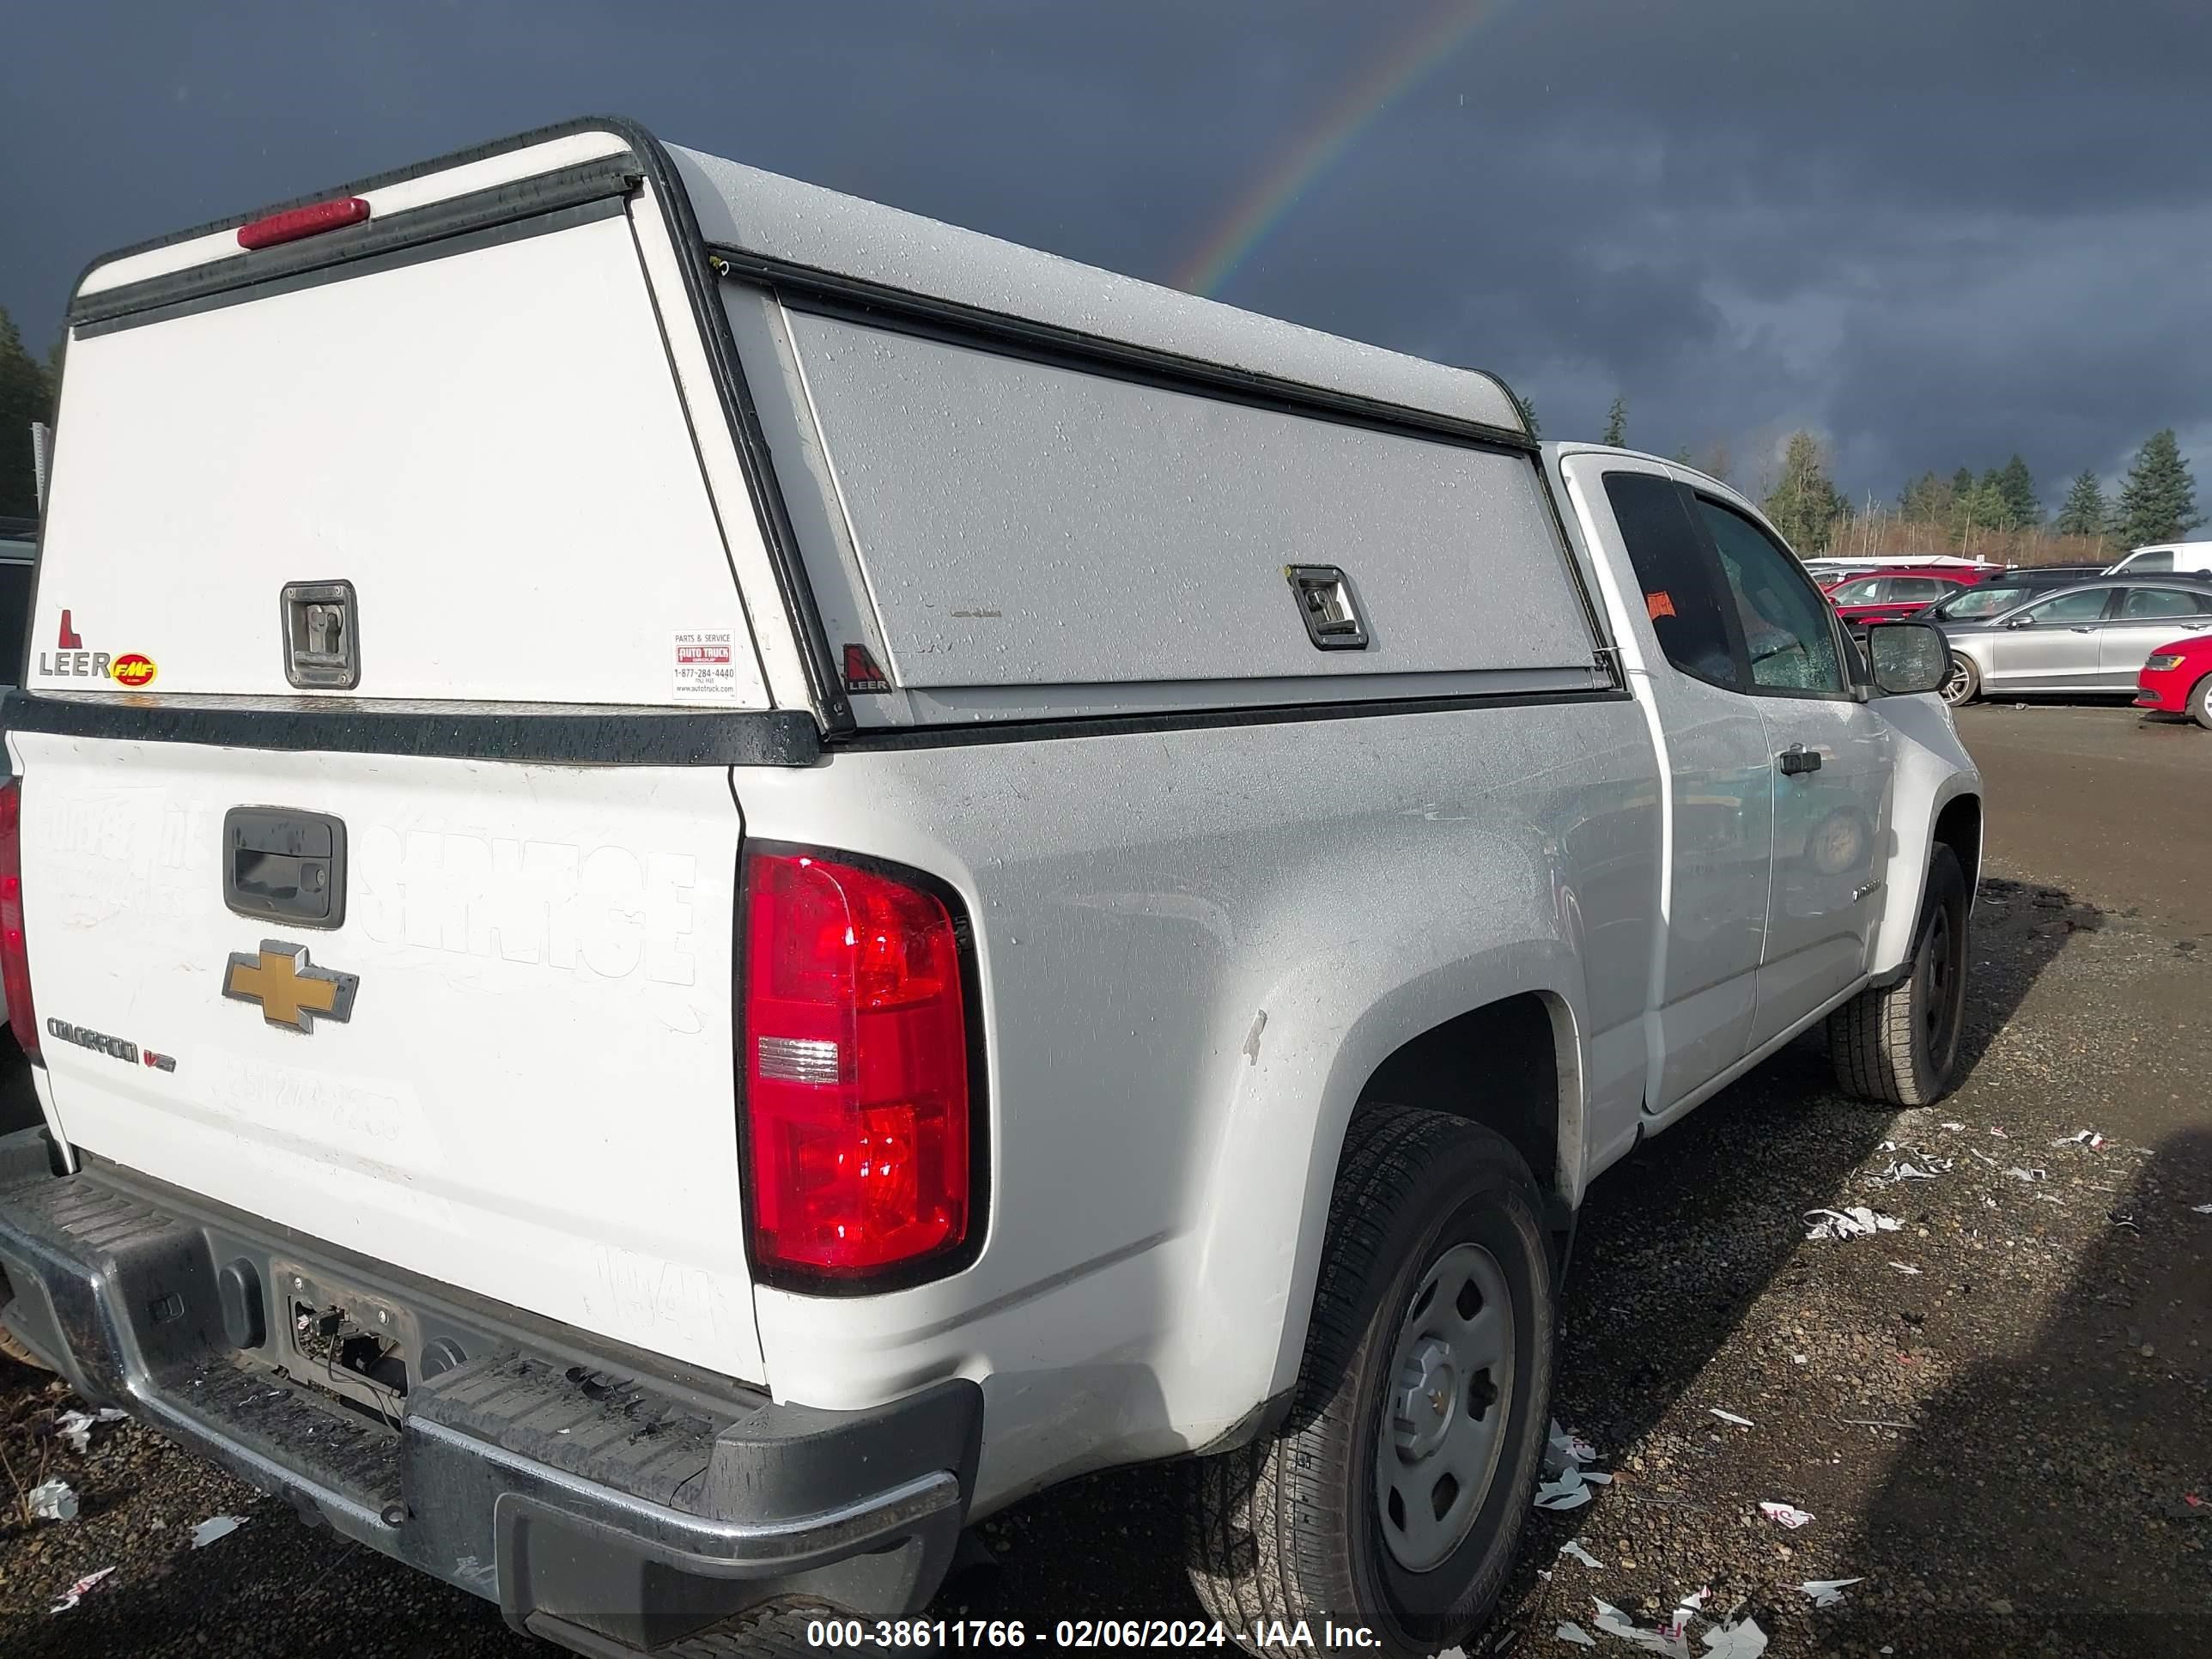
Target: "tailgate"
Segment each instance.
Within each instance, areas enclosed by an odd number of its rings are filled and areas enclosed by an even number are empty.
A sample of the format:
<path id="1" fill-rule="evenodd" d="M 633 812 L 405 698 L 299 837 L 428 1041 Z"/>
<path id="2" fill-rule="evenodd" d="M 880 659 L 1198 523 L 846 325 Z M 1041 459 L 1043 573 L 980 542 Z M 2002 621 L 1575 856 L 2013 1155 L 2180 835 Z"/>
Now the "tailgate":
<path id="1" fill-rule="evenodd" d="M 732 1036 L 732 890 L 741 823 L 722 769 L 544 768 L 443 759 L 253 752 L 19 732 L 26 931 L 55 1115 L 70 1143 L 305 1234 L 548 1317 L 741 1378 L 761 1378 L 741 1218 Z M 343 921 L 328 931 L 228 908 L 225 884 L 227 815 L 241 805 L 301 822 L 333 818 L 344 827 Z M 317 1013 L 319 974 L 349 976 L 345 1006 Z M 305 953 L 274 961 L 268 945 Z"/>

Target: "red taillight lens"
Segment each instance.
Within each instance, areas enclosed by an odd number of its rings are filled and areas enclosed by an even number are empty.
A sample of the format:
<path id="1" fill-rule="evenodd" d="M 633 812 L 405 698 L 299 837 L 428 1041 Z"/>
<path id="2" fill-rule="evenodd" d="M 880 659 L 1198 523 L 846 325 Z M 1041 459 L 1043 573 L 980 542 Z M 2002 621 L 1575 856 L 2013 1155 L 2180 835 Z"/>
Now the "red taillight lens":
<path id="1" fill-rule="evenodd" d="M 968 1240 L 971 1222 L 969 1044 L 958 944 L 951 912 L 936 895 L 881 872 L 810 854 L 752 852 L 746 861 L 744 1070 L 756 1260 L 764 1267 L 851 1279 L 953 1251 Z"/>
<path id="2" fill-rule="evenodd" d="M 298 240 L 365 221 L 370 216 L 370 207 L 364 198 L 347 197 L 274 213 L 240 227 L 235 236 L 241 248 L 252 250 Z"/>
<path id="3" fill-rule="evenodd" d="M 11 778 L 0 784 L 0 988 L 3 986 L 9 1026 L 25 1055 L 35 1060 L 40 1057 L 40 1033 L 32 997 L 25 931 L 21 858 L 21 778 Z"/>

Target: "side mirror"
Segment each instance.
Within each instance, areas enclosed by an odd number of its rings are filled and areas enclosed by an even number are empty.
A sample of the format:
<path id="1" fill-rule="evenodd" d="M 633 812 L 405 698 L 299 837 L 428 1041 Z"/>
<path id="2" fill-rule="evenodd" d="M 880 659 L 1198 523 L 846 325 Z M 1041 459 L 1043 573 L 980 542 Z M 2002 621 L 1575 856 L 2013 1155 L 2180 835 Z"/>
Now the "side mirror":
<path id="1" fill-rule="evenodd" d="M 1867 632 L 1869 668 L 1875 687 L 1887 695 L 1911 695 L 1938 691 L 1949 676 L 1949 649 L 1942 631 L 1933 624 L 1911 621 L 1875 623 Z"/>
<path id="2" fill-rule="evenodd" d="M 2036 617 L 2032 614 L 2026 614 L 2008 620 L 2003 625 L 2009 629 L 2015 629 L 2036 626 Z"/>

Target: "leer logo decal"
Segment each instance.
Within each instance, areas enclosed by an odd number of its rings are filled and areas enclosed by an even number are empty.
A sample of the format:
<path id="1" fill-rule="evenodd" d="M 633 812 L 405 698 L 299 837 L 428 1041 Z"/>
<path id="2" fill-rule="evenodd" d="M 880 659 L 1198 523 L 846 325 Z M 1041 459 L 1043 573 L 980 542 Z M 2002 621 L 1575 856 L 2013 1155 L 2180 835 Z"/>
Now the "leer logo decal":
<path id="1" fill-rule="evenodd" d="M 118 684 L 137 688 L 149 684 L 156 678 L 157 669 L 152 659 L 134 652 L 114 659 L 110 670 L 111 676 Z"/>
<path id="2" fill-rule="evenodd" d="M 232 953 L 228 958 L 222 989 L 225 998 L 259 1005 L 266 1023 L 310 1035 L 319 1017 L 342 1023 L 349 1022 L 358 983 L 357 975 L 312 967 L 306 946 L 264 939 L 257 953 Z"/>
<path id="3" fill-rule="evenodd" d="M 55 649 L 38 652 L 34 671 L 40 677 L 110 678 L 121 686 L 136 689 L 153 683 L 158 668 L 151 658 L 137 652 L 112 656 L 109 652 L 86 648 L 82 633 L 74 627 L 72 610 L 64 608 L 61 614 Z"/>

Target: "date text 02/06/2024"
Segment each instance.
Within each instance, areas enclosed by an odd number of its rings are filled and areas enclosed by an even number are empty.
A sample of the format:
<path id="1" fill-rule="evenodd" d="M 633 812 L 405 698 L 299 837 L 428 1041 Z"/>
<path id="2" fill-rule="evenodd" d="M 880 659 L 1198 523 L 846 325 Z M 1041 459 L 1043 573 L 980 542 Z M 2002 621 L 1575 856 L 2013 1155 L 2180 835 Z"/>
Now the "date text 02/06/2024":
<path id="1" fill-rule="evenodd" d="M 1316 1648 L 1358 1650 L 1380 1646 L 1373 1631 L 1363 1626 L 1338 1625 L 1332 1620 L 1272 1621 L 1235 1633 L 1219 1621 L 1087 1618 L 1057 1620 L 1049 1635 L 1050 1644 L 1060 1649 L 1153 1649 L 1219 1648 L 1248 1639 L 1253 1647 L 1265 1651 L 1308 1651 Z M 1048 1640 L 1042 1629 L 1032 1633 L 1024 1620 L 866 1620 L 829 1618 L 809 1620 L 805 1630 L 808 1645 L 828 1649 L 1017 1649 Z"/>

